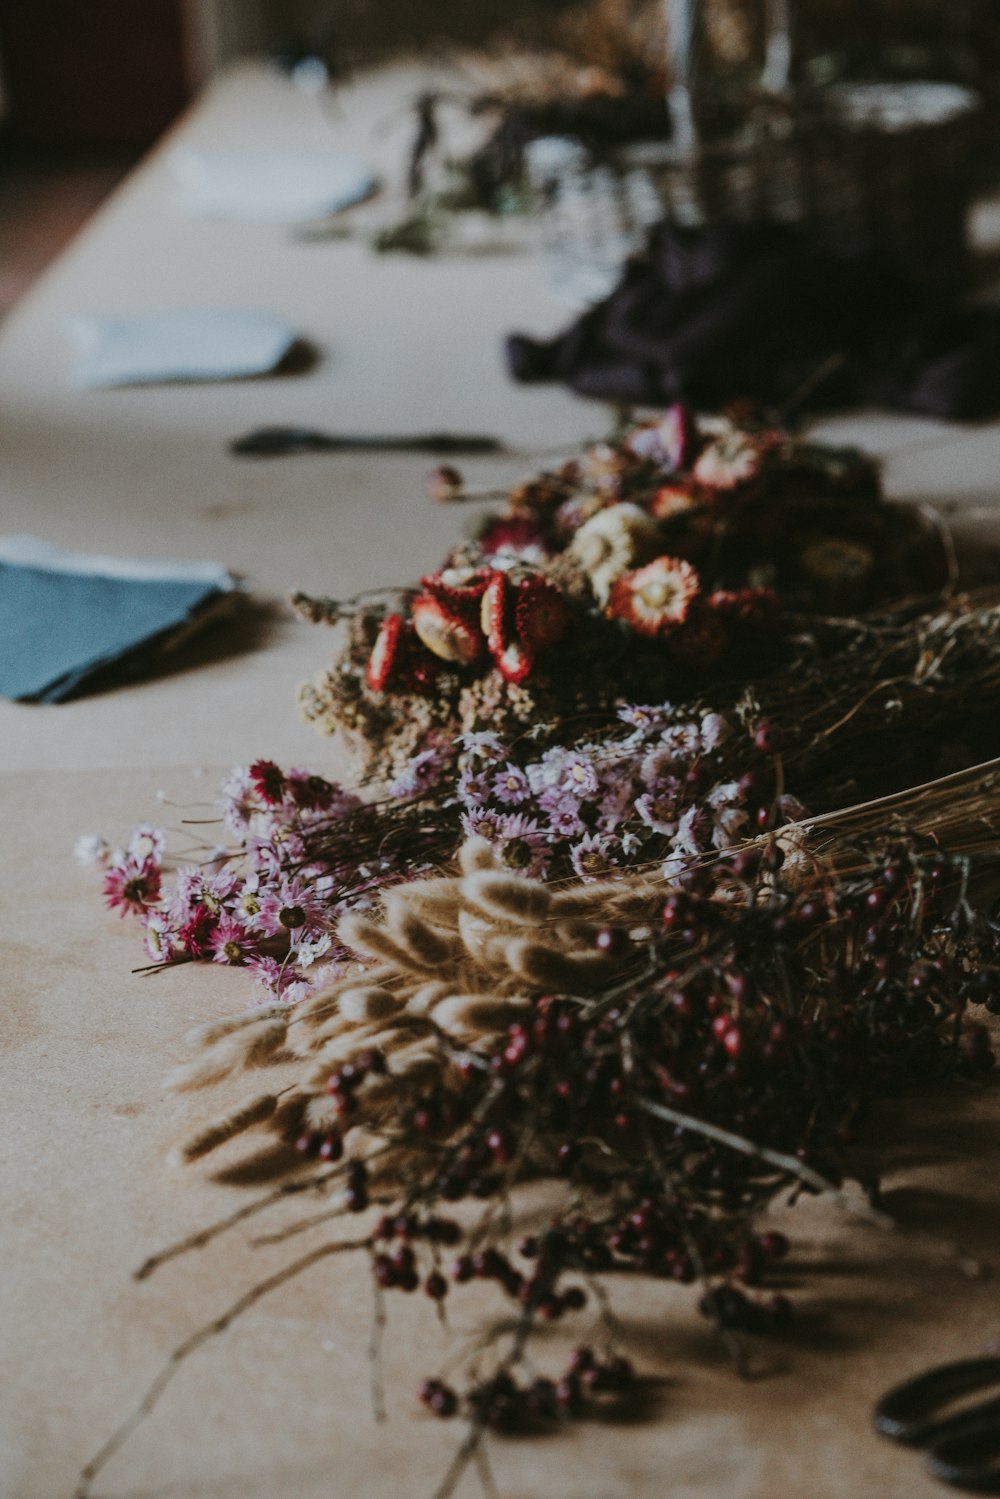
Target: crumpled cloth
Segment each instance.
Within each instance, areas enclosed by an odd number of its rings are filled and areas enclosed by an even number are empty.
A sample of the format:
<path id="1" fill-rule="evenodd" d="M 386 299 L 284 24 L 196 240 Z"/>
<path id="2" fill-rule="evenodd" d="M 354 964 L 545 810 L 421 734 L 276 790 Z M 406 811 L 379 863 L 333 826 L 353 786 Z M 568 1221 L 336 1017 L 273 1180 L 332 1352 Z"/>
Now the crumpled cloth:
<path id="1" fill-rule="evenodd" d="M 507 365 L 515 381 L 560 381 L 585 396 L 629 404 L 658 405 L 683 400 L 709 409 L 746 397 L 784 413 L 869 403 L 951 419 L 982 419 L 1000 411 L 1000 304 L 965 305 L 960 292 L 935 299 L 907 284 L 888 264 L 872 259 L 834 257 L 794 228 L 775 226 L 690 229 L 663 222 L 653 230 L 645 252 L 627 263 L 617 289 L 550 341 L 513 333 L 506 342 Z"/>

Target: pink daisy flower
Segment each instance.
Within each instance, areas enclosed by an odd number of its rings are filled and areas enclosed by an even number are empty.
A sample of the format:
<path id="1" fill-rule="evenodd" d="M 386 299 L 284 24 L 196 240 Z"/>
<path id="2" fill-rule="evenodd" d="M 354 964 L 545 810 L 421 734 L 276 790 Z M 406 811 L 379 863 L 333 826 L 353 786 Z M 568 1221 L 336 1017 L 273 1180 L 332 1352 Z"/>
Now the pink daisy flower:
<path id="1" fill-rule="evenodd" d="M 213 962 L 223 964 L 243 964 L 253 950 L 254 940 L 252 934 L 228 912 L 223 912 L 211 937 L 209 944 Z"/>
<path id="2" fill-rule="evenodd" d="M 287 935 L 293 933 L 299 938 L 318 935 L 326 929 L 330 918 L 328 906 L 314 889 L 298 878 L 283 879 L 276 890 L 264 890 L 260 896 L 260 909 L 256 919 L 256 929 L 268 935 Z"/>
<path id="3" fill-rule="evenodd" d="M 225 824 L 236 837 L 242 837 L 248 830 L 255 816 L 261 809 L 249 768 L 235 767 L 220 788 L 219 804 Z"/>
<path id="4" fill-rule="evenodd" d="M 251 765 L 248 772 L 252 786 L 257 793 L 268 806 L 274 806 L 282 801 L 285 790 L 285 776 L 275 762 L 265 759 L 259 759 Z"/>
<path id="5" fill-rule="evenodd" d="M 645 793 L 637 798 L 635 804 L 635 811 L 644 823 L 654 831 L 664 836 L 671 837 L 677 832 L 677 807 L 675 798 L 670 794 Z"/>
<path id="6" fill-rule="evenodd" d="M 159 864 L 162 860 L 166 842 L 166 833 L 162 827 L 149 823 L 140 823 L 133 828 L 127 848 L 128 857 L 136 864 L 141 865 L 149 861 Z"/>
<path id="7" fill-rule="evenodd" d="M 164 963 L 172 961 L 177 955 L 179 951 L 174 927 L 164 915 L 156 911 L 148 913 L 144 919 L 145 935 L 144 943 L 147 954 L 153 962 Z"/>
<path id="8" fill-rule="evenodd" d="M 113 866 L 104 875 L 103 891 L 108 909 L 119 909 L 122 916 L 128 913 L 139 915 L 159 902 L 161 887 L 161 871 L 153 861 L 147 860 L 140 865 L 127 859 L 123 863 Z"/>

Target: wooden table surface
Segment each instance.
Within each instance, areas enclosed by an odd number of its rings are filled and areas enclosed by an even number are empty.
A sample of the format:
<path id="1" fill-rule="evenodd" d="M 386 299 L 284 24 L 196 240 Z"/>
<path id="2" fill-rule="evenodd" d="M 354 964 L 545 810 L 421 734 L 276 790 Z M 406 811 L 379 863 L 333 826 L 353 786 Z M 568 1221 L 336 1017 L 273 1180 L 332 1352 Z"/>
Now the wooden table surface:
<path id="1" fill-rule="evenodd" d="M 69 850 L 83 830 L 120 838 L 132 822 L 156 813 L 157 790 L 181 804 L 206 801 L 221 770 L 259 755 L 324 768 L 331 751 L 294 716 L 294 684 L 323 665 L 328 640 L 279 611 L 278 602 L 293 587 L 340 593 L 407 579 L 436 564 L 455 532 L 456 513 L 425 500 L 421 457 L 310 456 L 252 464 L 226 455 L 227 440 L 257 425 L 281 422 L 345 429 L 492 431 L 518 452 L 465 465 L 473 481 L 505 482 L 605 428 L 606 412 L 554 388 L 518 389 L 504 375 L 498 344 L 507 330 L 554 331 L 566 317 L 531 250 L 419 260 L 373 256 L 358 242 L 303 243 L 278 227 L 186 219 L 160 151 L 152 156 L 0 330 L 0 526 L 67 546 L 126 555 L 213 557 L 246 574 L 263 609 L 247 639 L 219 633 L 149 682 L 57 708 L 0 703 L 2 980 L 0 1102 L 5 1117 L 0 1233 L 0 1494 L 6 1499 L 59 1499 L 177 1340 L 291 1255 L 242 1231 L 136 1285 L 130 1273 L 149 1251 L 239 1205 L 249 1188 L 238 1179 L 169 1173 L 163 1161 L 181 1112 L 161 1087 L 189 1024 L 244 1004 L 245 982 L 237 972 L 189 968 L 139 978 L 137 936 L 103 911 L 92 881 L 74 867 Z M 582 1428 L 545 1441 L 494 1444 L 493 1463 L 503 1499 L 695 1499 L 844 1499 L 937 1494 L 916 1458 L 871 1436 L 867 1411 L 884 1386 L 937 1359 L 966 1356 L 1000 1340 L 996 1282 L 967 1275 L 969 1259 L 990 1260 L 1000 1221 L 1000 1111 L 993 1090 L 946 1096 L 884 1120 L 885 1137 L 899 1140 L 886 1200 L 901 1226 L 891 1235 L 855 1225 L 817 1201 L 794 1210 L 802 1312 L 796 1332 L 761 1355 L 761 1379 L 738 1382 L 683 1291 L 644 1283 L 614 1289 L 632 1352 L 644 1371 L 665 1376 L 655 1420 Z M 390 1422 L 379 1427 L 370 1413 L 366 1352 L 372 1308 L 365 1267 L 335 1261 L 316 1269 L 193 1357 L 155 1414 L 116 1458 L 96 1489 L 106 1499 L 379 1499 L 430 1495 L 455 1434 L 420 1414 L 411 1389 L 446 1346 L 428 1309 L 402 1297 L 394 1306 L 386 1356 Z M 309 374 L 222 385 L 83 392 L 74 388 L 65 320 L 75 314 L 219 305 L 268 308 L 289 315 L 320 352 Z M 187 144 L 344 146 L 398 177 L 402 104 L 419 82 L 412 68 L 365 78 L 329 113 L 276 77 L 250 67 L 222 79 L 178 129 Z M 824 423 L 824 434 L 861 440 L 886 457 L 890 492 L 955 505 L 978 549 L 992 547 L 1000 482 L 1000 425 L 961 430 L 935 422 L 867 413 Z M 987 206 L 976 221 L 984 243 L 997 240 L 997 209 Z M 474 1298 L 457 1311 L 460 1332 L 474 1329 Z M 553 1332 L 553 1362 L 567 1341 Z"/>

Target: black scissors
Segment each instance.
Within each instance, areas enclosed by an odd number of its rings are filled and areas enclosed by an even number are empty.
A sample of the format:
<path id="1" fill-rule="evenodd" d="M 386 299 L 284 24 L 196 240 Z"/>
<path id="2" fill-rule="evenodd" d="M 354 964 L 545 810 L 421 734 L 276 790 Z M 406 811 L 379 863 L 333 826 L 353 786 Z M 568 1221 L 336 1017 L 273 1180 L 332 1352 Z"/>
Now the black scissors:
<path id="1" fill-rule="evenodd" d="M 924 1449 L 926 1467 L 936 1478 L 968 1492 L 1000 1496 L 1000 1393 L 953 1414 L 940 1416 L 941 1409 L 958 1397 L 1000 1386 L 1000 1357 L 990 1357 L 945 1364 L 897 1386 L 880 1399 L 872 1415 L 876 1431 L 899 1442 Z"/>

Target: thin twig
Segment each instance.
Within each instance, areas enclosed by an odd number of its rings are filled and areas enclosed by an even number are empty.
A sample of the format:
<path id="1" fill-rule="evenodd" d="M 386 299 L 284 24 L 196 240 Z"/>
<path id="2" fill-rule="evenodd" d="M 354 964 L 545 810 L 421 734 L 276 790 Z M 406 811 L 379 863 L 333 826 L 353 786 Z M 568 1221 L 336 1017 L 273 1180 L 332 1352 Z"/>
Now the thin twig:
<path id="1" fill-rule="evenodd" d="M 372 1281 L 374 1300 L 373 1320 L 369 1348 L 370 1386 L 374 1418 L 377 1423 L 384 1423 L 387 1418 L 383 1371 L 382 1348 L 387 1319 L 384 1291 L 372 1274 Z"/>
<path id="2" fill-rule="evenodd" d="M 644 1098 L 636 1098 L 636 1106 L 652 1116 L 715 1141 L 748 1156 L 760 1159 L 782 1171 L 793 1175 L 816 1191 L 829 1196 L 848 1212 L 883 1229 L 893 1229 L 897 1226 L 892 1218 L 845 1192 L 819 1173 L 793 1156 L 765 1147 L 721 1127 Z"/>
<path id="3" fill-rule="evenodd" d="M 138 1281 L 147 1278 L 163 1264 L 186 1253 L 203 1247 L 244 1220 L 261 1212 L 291 1195 L 320 1189 L 343 1172 L 343 1167 L 339 1166 L 320 1175 L 303 1180 L 283 1183 L 271 1192 L 241 1207 L 231 1214 L 175 1243 L 147 1258 L 132 1275 Z"/>
<path id="4" fill-rule="evenodd" d="M 239 1316 L 272 1291 L 284 1285 L 322 1259 L 332 1255 L 370 1247 L 370 1239 L 327 1243 L 279 1270 L 244 1293 L 221 1315 L 204 1325 L 175 1348 L 133 1411 L 81 1471 L 72 1499 L 90 1499 L 93 1480 L 146 1417 L 151 1414 L 164 1391 L 185 1360 L 209 1339 L 224 1332 Z"/>

